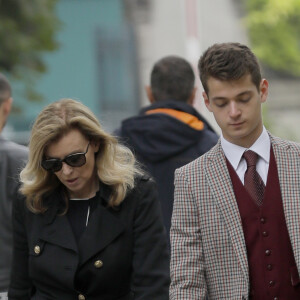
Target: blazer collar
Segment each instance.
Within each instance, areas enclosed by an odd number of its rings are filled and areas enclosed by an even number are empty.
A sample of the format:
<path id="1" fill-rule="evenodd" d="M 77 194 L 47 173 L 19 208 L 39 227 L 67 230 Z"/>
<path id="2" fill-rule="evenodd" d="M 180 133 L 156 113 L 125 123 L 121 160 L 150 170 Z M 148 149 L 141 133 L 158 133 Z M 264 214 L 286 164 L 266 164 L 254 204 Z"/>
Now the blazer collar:
<path id="1" fill-rule="evenodd" d="M 210 188 L 217 206 L 221 214 L 224 218 L 224 221 L 230 236 L 233 246 L 235 252 L 245 277 L 246 282 L 249 282 L 249 276 L 247 256 L 246 246 L 243 231 L 241 219 L 233 188 L 231 183 L 231 179 L 229 173 L 226 163 L 226 159 L 219 140 L 216 146 L 210 151 L 207 154 L 208 161 L 205 171 Z"/>
<path id="2" fill-rule="evenodd" d="M 283 140 L 274 136 L 270 135 L 272 145 L 276 162 L 278 173 L 285 217 L 290 239 L 298 269 L 300 271 L 300 250 L 299 243 L 300 239 L 299 235 L 300 231 L 300 215 L 299 208 L 300 190 L 299 186 L 300 176 L 300 157 L 299 144 Z"/>

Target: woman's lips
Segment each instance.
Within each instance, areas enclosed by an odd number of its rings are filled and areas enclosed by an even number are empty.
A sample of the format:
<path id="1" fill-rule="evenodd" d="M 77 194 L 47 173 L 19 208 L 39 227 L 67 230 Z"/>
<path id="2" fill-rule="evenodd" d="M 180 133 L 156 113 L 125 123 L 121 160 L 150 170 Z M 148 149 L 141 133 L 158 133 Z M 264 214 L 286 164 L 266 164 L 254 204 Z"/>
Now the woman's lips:
<path id="1" fill-rule="evenodd" d="M 66 180 L 69 184 L 71 184 L 75 182 L 76 182 L 77 178 L 73 179 Z"/>

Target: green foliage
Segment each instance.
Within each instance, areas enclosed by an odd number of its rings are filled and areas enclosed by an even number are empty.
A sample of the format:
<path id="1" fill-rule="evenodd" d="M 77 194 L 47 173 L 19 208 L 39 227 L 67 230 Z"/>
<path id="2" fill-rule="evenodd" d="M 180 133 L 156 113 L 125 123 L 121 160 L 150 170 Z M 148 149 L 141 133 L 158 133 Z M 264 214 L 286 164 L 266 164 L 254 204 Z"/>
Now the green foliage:
<path id="1" fill-rule="evenodd" d="M 58 0 L 0 0 L 0 70 L 9 73 L 14 77 L 25 82 L 25 93 L 30 100 L 36 100 L 41 97 L 33 88 L 34 79 L 37 75 L 46 71 L 46 66 L 43 60 L 42 54 L 46 51 L 52 51 L 58 48 L 58 44 L 54 38 L 56 32 L 60 26 L 60 22 L 55 14 L 55 5 Z"/>
<path id="2" fill-rule="evenodd" d="M 248 11 L 248 16 L 246 20 L 247 26 L 249 31 L 249 35 L 253 51 L 263 63 L 272 69 L 278 71 L 295 76 L 300 76 L 300 0 L 247 0 L 246 3 Z"/>

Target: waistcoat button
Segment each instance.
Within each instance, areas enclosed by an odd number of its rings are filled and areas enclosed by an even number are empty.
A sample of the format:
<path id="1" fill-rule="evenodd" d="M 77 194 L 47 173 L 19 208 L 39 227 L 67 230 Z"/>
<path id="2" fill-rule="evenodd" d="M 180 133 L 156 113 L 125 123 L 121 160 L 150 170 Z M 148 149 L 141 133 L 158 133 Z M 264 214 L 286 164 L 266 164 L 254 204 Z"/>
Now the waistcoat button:
<path id="1" fill-rule="evenodd" d="M 269 256 L 271 254 L 271 250 L 266 250 L 265 253 L 266 256 Z"/>
<path id="2" fill-rule="evenodd" d="M 268 232 L 265 231 L 261 234 L 265 237 L 269 236 L 268 235 Z"/>
<path id="3" fill-rule="evenodd" d="M 271 271 L 273 268 L 274 267 L 270 264 L 267 265 L 267 270 Z"/>
<path id="4" fill-rule="evenodd" d="M 260 221 L 261 223 L 265 224 L 266 221 L 265 218 L 261 218 Z"/>
<path id="5" fill-rule="evenodd" d="M 269 285 L 270 287 L 275 285 L 275 282 L 271 280 L 269 283 Z"/>
<path id="6" fill-rule="evenodd" d="M 85 300 L 86 299 L 84 295 L 80 294 L 78 296 L 78 300 Z"/>

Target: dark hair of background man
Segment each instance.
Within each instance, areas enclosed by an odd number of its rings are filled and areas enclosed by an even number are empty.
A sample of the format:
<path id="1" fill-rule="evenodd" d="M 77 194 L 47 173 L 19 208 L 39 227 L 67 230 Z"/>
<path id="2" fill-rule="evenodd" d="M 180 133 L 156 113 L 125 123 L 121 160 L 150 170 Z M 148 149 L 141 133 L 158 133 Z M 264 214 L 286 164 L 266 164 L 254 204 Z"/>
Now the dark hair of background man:
<path id="1" fill-rule="evenodd" d="M 155 101 L 159 101 L 172 100 L 186 102 L 188 101 L 194 88 L 195 76 L 193 71 L 190 65 L 187 61 L 182 58 L 175 56 L 168 56 L 158 61 L 154 66 L 151 73 L 151 85 L 152 91 Z"/>

